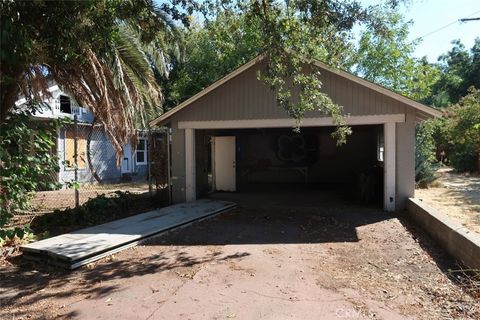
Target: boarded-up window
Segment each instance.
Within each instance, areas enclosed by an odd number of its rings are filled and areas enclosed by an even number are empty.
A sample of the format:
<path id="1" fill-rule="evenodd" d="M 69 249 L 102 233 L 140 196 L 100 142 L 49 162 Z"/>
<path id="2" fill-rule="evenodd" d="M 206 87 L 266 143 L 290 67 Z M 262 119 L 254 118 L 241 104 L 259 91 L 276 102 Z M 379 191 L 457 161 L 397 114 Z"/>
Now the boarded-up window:
<path id="1" fill-rule="evenodd" d="M 75 151 L 74 130 L 67 130 L 65 140 L 65 169 L 74 169 L 74 162 L 75 164 L 74 157 Z M 77 134 L 77 149 L 78 155 L 77 159 L 78 169 L 84 169 L 86 166 L 86 140 L 79 131 Z"/>

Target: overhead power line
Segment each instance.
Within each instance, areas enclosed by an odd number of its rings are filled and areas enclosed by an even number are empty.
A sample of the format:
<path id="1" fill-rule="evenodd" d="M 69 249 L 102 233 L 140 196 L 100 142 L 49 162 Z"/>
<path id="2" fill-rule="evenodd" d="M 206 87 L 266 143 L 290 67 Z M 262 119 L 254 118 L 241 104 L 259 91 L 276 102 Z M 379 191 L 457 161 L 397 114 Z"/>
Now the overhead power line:
<path id="1" fill-rule="evenodd" d="M 476 20 L 480 20 L 480 18 L 469 18 L 472 16 L 476 14 L 480 13 L 480 10 L 470 14 L 465 18 L 456 20 L 449 23 L 432 31 L 425 34 L 421 36 L 416 38 L 414 41 L 419 40 L 426 37 L 438 32 L 455 24 L 461 22 L 471 21 Z"/>

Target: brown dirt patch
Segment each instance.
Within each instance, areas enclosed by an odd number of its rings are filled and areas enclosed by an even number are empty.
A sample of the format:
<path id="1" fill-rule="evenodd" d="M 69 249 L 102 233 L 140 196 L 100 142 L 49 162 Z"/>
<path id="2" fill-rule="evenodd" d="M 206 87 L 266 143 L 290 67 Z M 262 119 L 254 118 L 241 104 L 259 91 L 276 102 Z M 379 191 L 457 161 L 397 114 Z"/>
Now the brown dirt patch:
<path id="1" fill-rule="evenodd" d="M 438 183 L 439 187 L 433 187 L 426 189 L 417 189 L 414 196 L 421 199 L 437 210 L 460 223 L 469 229 L 480 234 L 480 176 L 476 175 L 462 174 L 453 173 L 453 171 L 446 169 L 440 171 L 440 177 Z"/>
<path id="2" fill-rule="evenodd" d="M 262 207 L 241 206 L 212 220 L 207 220 L 151 240 L 143 246 L 133 248 L 73 272 L 61 271 L 14 260 L 0 268 L 0 302 L 0 319 L 18 318 L 147 319 L 284 319 L 289 318 L 314 319 L 479 319 L 479 303 L 463 291 L 445 270 L 455 263 L 426 236 L 401 218 L 373 209 L 350 207 L 335 208 L 270 206 Z"/>

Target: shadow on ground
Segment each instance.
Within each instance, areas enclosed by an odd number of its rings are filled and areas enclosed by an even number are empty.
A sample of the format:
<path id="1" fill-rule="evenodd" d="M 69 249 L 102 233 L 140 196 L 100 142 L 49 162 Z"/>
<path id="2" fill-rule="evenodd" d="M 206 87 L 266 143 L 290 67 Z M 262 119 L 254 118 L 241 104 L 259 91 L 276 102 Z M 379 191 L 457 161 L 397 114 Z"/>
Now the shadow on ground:
<path id="1" fill-rule="evenodd" d="M 358 242 L 357 227 L 396 218 L 408 229 L 423 249 L 429 253 L 443 272 L 449 274 L 448 270 L 454 263 L 433 241 L 404 217 L 386 213 L 379 209 L 338 201 L 331 197 L 314 198 L 312 194 L 302 195 L 306 198 L 286 198 L 279 194 L 274 197 L 267 198 L 254 194 L 241 195 L 217 194 L 214 198 L 238 201 L 239 208 L 220 215 L 215 218 L 196 223 L 190 226 L 148 240 L 144 245 L 158 247 L 159 253 L 147 256 L 143 255 L 133 256 L 125 254 L 118 260 L 102 261 L 92 268 L 84 267 L 71 272 L 37 264 L 26 263 L 19 257 L 12 260 L 12 266 L 0 270 L 0 307 L 24 307 L 53 297 L 60 298 L 80 295 L 93 298 L 105 296 L 120 289 L 116 284 L 100 285 L 102 281 L 129 278 L 217 261 L 240 259 L 251 254 L 242 248 L 234 255 L 225 255 L 220 251 L 214 251 L 198 256 L 191 256 L 182 246 L 203 246 L 257 244 L 322 243 L 343 242 Z M 80 285 L 70 286 L 71 290 L 61 290 L 72 281 L 76 281 Z M 20 311 L 16 317 L 27 316 Z"/>
<path id="2" fill-rule="evenodd" d="M 58 298 L 74 296 L 80 296 L 84 298 L 101 298 L 120 289 L 118 285 L 108 285 L 102 284 L 103 281 L 136 277 L 144 275 L 162 272 L 178 268 L 194 266 L 200 264 L 241 258 L 250 255 L 244 251 L 231 255 L 223 255 L 219 252 L 215 252 L 199 257 L 190 255 L 180 248 L 170 249 L 167 257 L 161 253 L 149 256 L 145 256 L 138 259 L 126 258 L 119 260 L 109 260 L 100 262 L 93 267 L 85 267 L 72 271 L 64 270 L 36 263 L 25 262 L 19 257 L 12 259 L 12 268 L 4 268 L 0 270 L 0 309 L 14 305 L 19 309 L 45 300 L 53 297 Z M 73 286 L 74 290 L 61 290 L 72 281 L 80 281 L 79 285 Z M 15 313 L 16 317 L 27 316 L 27 313 Z M 67 318 L 74 315 L 66 315 Z M 72 285 L 67 287 L 71 289 Z"/>

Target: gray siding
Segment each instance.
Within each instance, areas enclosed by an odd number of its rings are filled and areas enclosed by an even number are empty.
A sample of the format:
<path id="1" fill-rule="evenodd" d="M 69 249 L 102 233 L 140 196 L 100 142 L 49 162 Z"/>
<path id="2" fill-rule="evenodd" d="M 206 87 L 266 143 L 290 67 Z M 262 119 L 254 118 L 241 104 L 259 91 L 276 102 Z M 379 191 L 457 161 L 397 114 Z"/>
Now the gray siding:
<path id="1" fill-rule="evenodd" d="M 208 152 L 209 138 L 206 134 L 206 130 L 195 130 L 195 154 L 196 170 L 195 168 L 196 176 L 196 193 L 199 198 L 207 196 L 208 192 Z"/>
<path id="2" fill-rule="evenodd" d="M 249 69 L 215 89 L 172 116 L 171 121 L 197 121 L 230 120 L 269 119 L 288 118 L 287 113 L 277 106 L 273 92 L 257 78 L 257 71 L 265 66 L 261 64 Z M 344 113 L 354 115 L 372 115 L 405 113 L 407 108 L 404 104 L 371 89 L 362 86 L 350 80 L 346 79 L 326 70 L 322 70 L 323 91 L 329 95 L 334 102 L 344 107 Z M 305 117 L 321 117 L 326 115 L 317 111 L 307 113 Z"/>
<path id="3" fill-rule="evenodd" d="M 406 123 L 396 123 L 396 203 L 397 211 L 403 210 L 405 207 L 407 199 L 414 196 L 415 182 L 415 114 L 413 110 L 409 110 L 406 115 Z"/>
<path id="4" fill-rule="evenodd" d="M 116 166 L 116 156 L 115 151 L 104 130 L 100 127 L 95 127 L 92 137 L 90 146 L 92 158 L 92 162 L 95 169 L 102 182 L 109 183 L 116 183 L 120 181 L 121 177 L 121 168 Z M 65 155 L 65 140 L 66 130 L 73 130 L 73 126 L 67 126 L 59 131 L 58 142 L 58 156 L 60 161 L 59 182 L 63 184 L 74 181 L 74 170 L 64 167 Z M 87 162 L 84 169 L 78 169 L 78 182 L 85 183 L 96 182 L 90 169 Z M 147 176 L 148 165 L 134 165 L 134 169 L 133 173 L 137 176 Z M 79 125 L 79 131 L 83 132 L 85 137 L 87 131 L 86 127 Z M 132 159 L 135 163 L 134 155 Z"/>
<path id="5" fill-rule="evenodd" d="M 117 182 L 120 180 L 121 176 L 120 168 L 117 168 L 114 148 L 107 138 L 102 128 L 96 127 L 92 135 L 91 146 L 92 162 L 95 169 L 102 181 L 109 182 Z M 70 182 L 74 180 L 74 170 L 66 168 L 63 164 L 65 160 L 65 138 L 66 130 L 74 130 L 71 126 L 60 131 L 58 146 L 59 158 L 61 162 L 59 176 L 61 184 L 62 183 Z M 96 181 L 93 176 L 87 162 L 84 169 L 78 169 L 78 181 L 83 183 Z"/>

